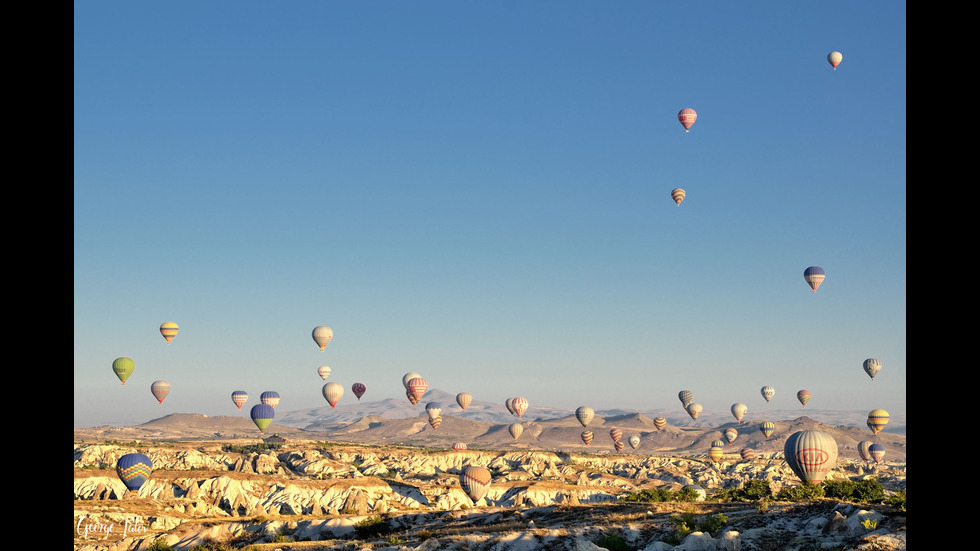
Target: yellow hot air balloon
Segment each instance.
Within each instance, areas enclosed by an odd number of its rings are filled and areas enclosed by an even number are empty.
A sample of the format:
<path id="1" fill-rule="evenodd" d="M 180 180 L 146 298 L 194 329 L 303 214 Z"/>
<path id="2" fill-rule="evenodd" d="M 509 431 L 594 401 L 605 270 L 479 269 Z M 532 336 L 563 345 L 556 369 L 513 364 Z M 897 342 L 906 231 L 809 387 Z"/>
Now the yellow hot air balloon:
<path id="1" fill-rule="evenodd" d="M 172 341 L 177 334 L 179 328 L 177 323 L 171 322 L 164 322 L 160 327 L 160 331 L 162 335 L 165 339 L 168 344 Z"/>
<path id="2" fill-rule="evenodd" d="M 676 188 L 671 192 L 671 196 L 678 206 L 679 206 L 684 199 L 686 195 L 685 189 L 680 188 Z"/>

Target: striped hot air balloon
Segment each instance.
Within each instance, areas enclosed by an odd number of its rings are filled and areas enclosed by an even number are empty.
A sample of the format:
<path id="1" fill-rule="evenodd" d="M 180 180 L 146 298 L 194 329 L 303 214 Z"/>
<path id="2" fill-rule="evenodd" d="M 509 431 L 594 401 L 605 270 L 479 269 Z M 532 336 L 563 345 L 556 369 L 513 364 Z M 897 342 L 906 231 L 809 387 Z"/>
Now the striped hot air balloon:
<path id="1" fill-rule="evenodd" d="M 621 429 L 617 428 L 612 428 L 609 433 L 611 438 L 614 442 L 619 442 L 621 438 L 623 433 Z"/>
<path id="2" fill-rule="evenodd" d="M 885 448 L 882 444 L 878 443 L 874 443 L 869 446 L 868 454 L 872 458 L 876 464 L 881 463 L 885 454 Z"/>
<path id="3" fill-rule="evenodd" d="M 275 411 L 273 407 L 267 404 L 261 403 L 252 407 L 250 414 L 252 420 L 259 429 L 262 434 L 275 418 Z"/>
<path id="4" fill-rule="evenodd" d="M 490 472 L 486 467 L 478 466 L 467 466 L 460 476 L 460 486 L 475 504 L 485 497 L 490 487 L 492 478 Z"/>
<path id="5" fill-rule="evenodd" d="M 869 358 L 864 361 L 863 367 L 866 373 L 873 379 L 880 371 L 882 366 L 879 360 L 874 358 Z"/>
<path id="6" fill-rule="evenodd" d="M 419 399 L 415 397 L 411 390 L 406 389 L 406 395 L 408 399 L 413 407 L 419 403 Z"/>
<path id="7" fill-rule="evenodd" d="M 352 391 L 358 400 L 361 398 L 366 391 L 366 385 L 360 382 L 355 382 L 357 383 L 352 384 Z"/>
<path id="8" fill-rule="evenodd" d="M 409 381 L 413 379 L 421 376 L 420 374 L 413 372 L 409 372 L 404 375 L 402 379 L 403 385 L 407 390 L 409 385 Z"/>
<path id="9" fill-rule="evenodd" d="M 135 368 L 135 363 L 130 357 L 120 357 L 113 360 L 112 369 L 121 382 L 124 387 L 126 381 L 131 375 Z"/>
<path id="10" fill-rule="evenodd" d="M 514 398 L 509 398 L 505 400 L 505 406 L 508 411 L 509 412 L 513 415 L 517 415 L 513 407 L 513 402 Z"/>
<path id="11" fill-rule="evenodd" d="M 442 423 L 442 419 L 441 416 L 439 416 L 432 418 L 431 416 L 428 421 L 433 430 L 437 430 Z"/>
<path id="12" fill-rule="evenodd" d="M 140 489 L 151 476 L 153 465 L 149 457 L 140 453 L 133 453 L 124 455 L 117 460 L 116 469 L 117 474 L 129 492 L 137 493 Z"/>
<path id="13" fill-rule="evenodd" d="M 457 393 L 456 399 L 457 403 L 462 410 L 466 410 L 472 401 L 472 397 L 470 393 L 465 392 Z"/>
<path id="14" fill-rule="evenodd" d="M 686 195 L 685 189 L 680 188 L 676 188 L 672 190 L 671 195 L 672 198 L 679 207 Z"/>
<path id="15" fill-rule="evenodd" d="M 525 427 L 519 423 L 514 423 L 509 425 L 508 430 L 511 435 L 515 441 L 519 439 L 523 432 Z"/>
<path id="16" fill-rule="evenodd" d="M 322 388 L 322 394 L 333 409 L 342 397 L 344 392 L 344 388 L 339 382 L 327 382 Z"/>
<path id="17" fill-rule="evenodd" d="M 415 377 L 409 381 L 407 389 L 409 393 L 411 401 L 413 406 L 417 404 L 422 399 L 428 388 L 428 383 L 421 377 Z M 414 397 L 414 401 L 411 400 Z"/>
<path id="18" fill-rule="evenodd" d="M 264 391 L 260 396 L 260 400 L 262 404 L 270 405 L 273 409 L 279 404 L 280 400 L 280 396 L 278 392 L 274 391 Z"/>
<path id="19" fill-rule="evenodd" d="M 755 457 L 755 451 L 750 448 L 744 448 L 740 450 L 740 454 L 743 460 L 748 461 L 752 461 Z"/>
<path id="20" fill-rule="evenodd" d="M 842 60 L 842 55 L 839 51 L 834 51 L 827 55 L 828 62 L 833 68 L 835 70 Z"/>
<path id="21" fill-rule="evenodd" d="M 590 445 L 594 438 L 594 432 L 586 430 L 581 433 L 581 438 L 587 447 Z"/>
<path id="22" fill-rule="evenodd" d="M 162 380 L 158 380 L 151 384 L 151 394 L 159 401 L 157 402 L 161 404 L 170 392 L 171 388 L 170 383 Z"/>
<path id="23" fill-rule="evenodd" d="M 617 453 L 622 452 L 625 447 L 625 444 L 621 441 L 615 441 L 614 444 L 614 448 Z"/>
<path id="24" fill-rule="evenodd" d="M 711 442 L 711 446 L 723 448 L 725 446 L 725 442 L 724 441 L 720 439 L 716 439 Z"/>
<path id="25" fill-rule="evenodd" d="M 724 438 L 727 442 L 729 444 L 733 443 L 737 438 L 738 432 L 736 429 L 729 427 L 723 433 Z"/>
<path id="26" fill-rule="evenodd" d="M 587 427 L 588 424 L 593 420 L 594 416 L 594 410 L 590 407 L 586 406 L 582 406 L 577 408 L 575 414 L 578 421 L 583 427 Z"/>
<path id="27" fill-rule="evenodd" d="M 716 463 L 720 461 L 723 456 L 723 449 L 721 446 L 713 445 L 709 450 L 708 455 L 712 462 Z"/>
<path id="28" fill-rule="evenodd" d="M 165 339 L 168 345 L 172 341 L 177 334 L 179 329 L 178 324 L 171 322 L 164 322 L 160 327 L 160 332 Z"/>
<path id="29" fill-rule="evenodd" d="M 867 425 L 876 436 L 888 423 L 890 417 L 887 411 L 880 409 L 874 409 L 868 413 Z"/>
<path id="30" fill-rule="evenodd" d="M 760 430 L 764 435 L 767 440 L 774 432 L 776 427 L 774 423 L 770 421 L 763 421 L 760 425 Z"/>
<path id="31" fill-rule="evenodd" d="M 811 395 L 810 391 L 806 390 L 800 390 L 797 394 L 797 398 L 804 408 L 810 399 Z"/>
<path id="32" fill-rule="evenodd" d="M 242 390 L 236 390 L 231 394 L 231 398 L 233 402 L 240 411 L 242 407 L 248 400 L 248 395 L 246 391 Z"/>
<path id="33" fill-rule="evenodd" d="M 332 339 L 333 337 L 333 332 L 331 328 L 326 326 L 316 326 L 312 332 L 312 337 L 315 342 L 322 352 Z"/>
<path id="34" fill-rule="evenodd" d="M 688 405 L 692 402 L 693 398 L 693 392 L 689 390 L 683 390 L 679 392 L 678 397 L 681 402 L 683 407 L 686 409 Z"/>
<path id="35" fill-rule="evenodd" d="M 434 402 L 428 402 L 425 407 L 427 413 L 430 419 L 433 418 L 441 416 L 442 407 L 440 403 Z"/>
<path id="36" fill-rule="evenodd" d="M 457 442 L 452 445 L 452 449 L 458 451 L 465 450 L 467 449 L 467 445 L 465 443 L 461 442 Z"/>
<path id="37" fill-rule="evenodd" d="M 858 452 L 860 457 L 863 461 L 867 462 L 871 461 L 870 446 L 874 443 L 870 441 L 860 441 L 857 446 Z"/>
<path id="38" fill-rule="evenodd" d="M 653 420 L 655 428 L 659 431 L 664 429 L 667 424 L 667 420 L 663 417 L 658 416 Z"/>
<path id="39" fill-rule="evenodd" d="M 686 132 L 688 132 L 695 122 L 697 118 L 697 114 L 694 109 L 686 108 L 681 110 L 678 114 L 678 120 L 682 125 L 685 129 Z"/>
<path id="40" fill-rule="evenodd" d="M 517 397 L 513 400 L 512 404 L 514 411 L 520 419 L 522 417 L 523 413 L 525 413 L 528 408 L 528 402 L 526 398 L 522 397 Z"/>
<path id="41" fill-rule="evenodd" d="M 774 397 L 775 392 L 773 386 L 763 386 L 760 392 L 762 396 L 763 396 L 767 403 Z"/>
<path id="42" fill-rule="evenodd" d="M 806 430 L 794 433 L 787 438 L 784 447 L 784 453 L 786 461 L 794 472 L 804 484 L 819 484 L 836 465 L 838 454 L 838 446 L 833 437 L 823 431 Z"/>
<path id="43" fill-rule="evenodd" d="M 825 271 L 821 268 L 817 266 L 809 266 L 804 272 L 804 279 L 812 289 L 815 294 L 818 288 L 825 278 Z"/>

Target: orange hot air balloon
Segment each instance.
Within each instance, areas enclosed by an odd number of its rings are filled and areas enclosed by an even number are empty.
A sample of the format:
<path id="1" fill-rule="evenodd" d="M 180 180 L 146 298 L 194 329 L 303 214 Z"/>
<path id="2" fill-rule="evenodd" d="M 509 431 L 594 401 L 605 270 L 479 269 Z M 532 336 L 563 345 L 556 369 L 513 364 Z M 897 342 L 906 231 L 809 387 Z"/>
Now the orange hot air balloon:
<path id="1" fill-rule="evenodd" d="M 678 114 L 678 119 L 687 132 L 688 132 L 695 122 L 697 118 L 697 114 L 694 110 L 689 108 L 686 108 L 681 110 Z"/>
<path id="2" fill-rule="evenodd" d="M 672 198 L 679 207 L 686 195 L 685 189 L 680 188 L 676 188 L 672 190 L 671 195 Z"/>

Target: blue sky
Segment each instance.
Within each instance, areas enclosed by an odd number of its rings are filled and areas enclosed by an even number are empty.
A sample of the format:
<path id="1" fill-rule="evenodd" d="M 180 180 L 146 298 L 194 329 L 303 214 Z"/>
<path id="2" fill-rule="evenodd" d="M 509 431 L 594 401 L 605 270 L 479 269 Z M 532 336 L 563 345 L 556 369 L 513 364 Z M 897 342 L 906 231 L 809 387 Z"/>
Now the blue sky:
<path id="1" fill-rule="evenodd" d="M 418 371 L 436 388 L 495 402 L 523 394 L 534 406 L 652 409 L 678 406 L 677 391 L 689 388 L 707 412 L 742 402 L 759 409 L 763 384 L 777 388 L 771 407 L 793 409 L 799 388 L 812 391 L 811 409 L 906 411 L 906 8 L 904 2 L 754 3 L 702 2 L 294 2 L 283 4 L 249 2 L 75 3 L 74 71 L 74 426 L 136 423 L 175 412 L 237 415 L 230 391 L 278 390 L 285 410 L 324 406 L 317 366 L 331 365 L 331 381 L 367 384 L 365 400 L 404 396 L 401 375 Z M 132 356 L 137 369 L 123 388 L 110 365 L 118 356 Z M 814 296 L 801 275 L 811 264 L 825 268 L 828 278 Z M 314 325 L 331 325 L 335 338 L 322 354 L 309 335 Z M 148 385 L 161 378 L 174 388 L 162 406 L 151 397 Z M 697 110 L 698 122 L 686 134 L 675 116 L 682 107 Z M 157 331 L 163 321 L 177 321 L 181 331 L 169 347 Z M 860 368 L 865 358 L 879 357 L 884 367 L 873 382 Z M 835 72 L 825 58 L 834 49 L 845 56 Z M 669 197 L 675 186 L 688 191 L 680 208 Z"/>

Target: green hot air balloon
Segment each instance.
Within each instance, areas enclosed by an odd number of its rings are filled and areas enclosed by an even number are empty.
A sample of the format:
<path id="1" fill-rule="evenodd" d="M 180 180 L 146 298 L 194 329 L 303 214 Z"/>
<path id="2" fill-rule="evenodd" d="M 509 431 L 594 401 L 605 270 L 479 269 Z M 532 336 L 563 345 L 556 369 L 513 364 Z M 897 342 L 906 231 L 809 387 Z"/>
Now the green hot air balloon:
<path id="1" fill-rule="evenodd" d="M 252 420 L 262 433 L 271 423 L 274 420 L 275 414 L 274 408 L 267 404 L 256 404 L 251 410 L 250 415 Z"/>
<path id="2" fill-rule="evenodd" d="M 130 357 L 119 357 L 113 361 L 112 368 L 117 377 L 118 377 L 123 385 L 125 385 L 126 381 L 131 375 L 135 368 L 135 363 Z"/>

